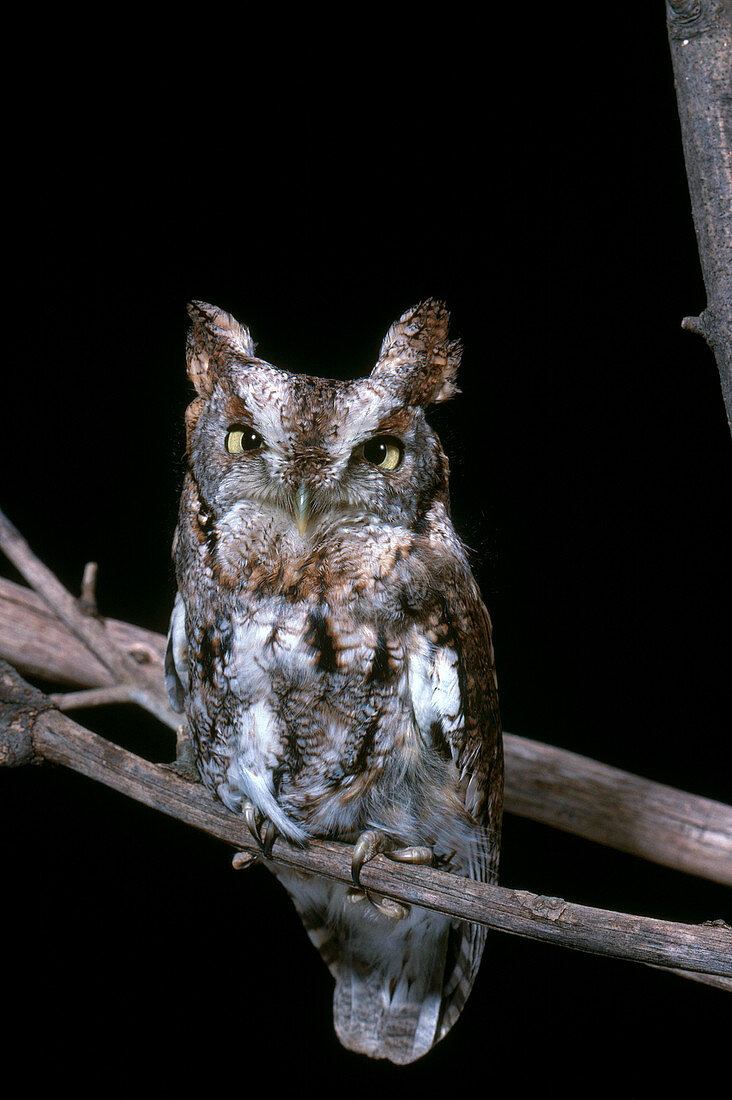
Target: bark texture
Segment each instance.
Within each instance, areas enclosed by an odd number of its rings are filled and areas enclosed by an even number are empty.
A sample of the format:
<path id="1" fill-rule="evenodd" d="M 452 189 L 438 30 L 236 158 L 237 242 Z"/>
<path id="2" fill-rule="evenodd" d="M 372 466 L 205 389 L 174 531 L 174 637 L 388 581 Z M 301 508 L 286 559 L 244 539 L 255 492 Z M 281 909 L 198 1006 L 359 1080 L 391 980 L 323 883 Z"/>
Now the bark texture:
<path id="1" fill-rule="evenodd" d="M 728 422 L 732 432 L 732 0 L 667 0 L 667 24 L 692 210 L 707 298 L 706 307 L 699 316 L 684 318 L 683 327 L 704 337 L 714 354 L 720 375 Z"/>

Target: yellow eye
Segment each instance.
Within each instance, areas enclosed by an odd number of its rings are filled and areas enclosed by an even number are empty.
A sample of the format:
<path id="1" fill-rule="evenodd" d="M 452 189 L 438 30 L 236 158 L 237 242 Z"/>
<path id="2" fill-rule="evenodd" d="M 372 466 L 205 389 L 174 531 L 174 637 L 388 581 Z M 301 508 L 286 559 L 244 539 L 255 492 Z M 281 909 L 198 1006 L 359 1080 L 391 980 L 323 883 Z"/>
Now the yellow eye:
<path id="1" fill-rule="evenodd" d="M 363 455 L 364 459 L 383 470 L 390 471 L 396 470 L 402 462 L 404 449 L 402 444 L 398 439 L 388 436 L 377 436 L 366 443 L 363 448 Z"/>
<path id="2" fill-rule="evenodd" d="M 254 429 L 247 427 L 237 427 L 232 428 L 227 432 L 225 442 L 226 450 L 231 454 L 241 454 L 247 451 L 256 450 L 263 446 L 263 439 Z"/>

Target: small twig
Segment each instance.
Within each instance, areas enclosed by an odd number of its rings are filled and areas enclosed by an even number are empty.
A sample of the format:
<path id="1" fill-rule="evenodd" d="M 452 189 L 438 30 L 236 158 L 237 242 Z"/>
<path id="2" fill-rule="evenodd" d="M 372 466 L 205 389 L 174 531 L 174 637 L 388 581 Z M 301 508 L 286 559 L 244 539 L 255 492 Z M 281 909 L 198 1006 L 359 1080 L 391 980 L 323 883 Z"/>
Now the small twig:
<path id="1" fill-rule="evenodd" d="M 88 690 L 69 693 L 56 693 L 49 695 L 50 701 L 60 710 L 65 712 L 70 710 L 130 702 L 132 698 L 129 687 L 125 685 L 115 685 L 107 687 L 93 688 Z"/>
<path id="2" fill-rule="evenodd" d="M 94 562 L 88 562 L 85 567 L 82 579 L 81 592 L 78 603 L 82 611 L 86 614 L 95 616 L 99 615 L 97 603 L 96 590 L 96 586 L 98 574 L 98 564 Z"/>
<path id="3" fill-rule="evenodd" d="M 697 977 L 732 978 L 732 933 L 725 927 L 710 925 L 694 926 L 607 911 L 464 879 L 430 867 L 408 867 L 378 856 L 362 870 L 364 887 L 399 901 L 431 908 L 455 918 L 483 923 L 491 928 L 584 951 L 692 972 Z M 15 759 L 24 755 L 17 747 L 18 729 L 25 732 L 29 753 L 73 769 L 162 812 L 194 826 L 248 854 L 259 855 L 259 849 L 240 818 L 221 805 L 200 785 L 185 781 L 168 768 L 152 764 L 85 729 L 57 710 L 49 709 L 47 697 L 26 685 L 11 667 L 0 662 L 0 746 L 8 730 L 14 739 Z M 272 866 L 313 873 L 350 885 L 352 848 L 348 845 L 313 840 L 300 849 L 280 839 L 275 840 L 270 861 Z"/>

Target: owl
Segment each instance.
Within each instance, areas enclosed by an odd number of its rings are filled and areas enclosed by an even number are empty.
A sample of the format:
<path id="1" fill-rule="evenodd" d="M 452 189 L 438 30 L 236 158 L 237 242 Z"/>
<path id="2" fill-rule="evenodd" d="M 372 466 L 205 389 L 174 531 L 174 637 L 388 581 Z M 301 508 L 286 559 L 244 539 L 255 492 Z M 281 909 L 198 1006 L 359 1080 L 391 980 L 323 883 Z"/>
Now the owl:
<path id="1" fill-rule="evenodd" d="M 187 466 L 173 551 L 178 587 L 169 632 L 166 675 L 171 704 L 185 715 L 201 779 L 256 837 L 265 862 L 278 835 L 298 845 L 322 837 L 353 844 L 352 887 L 269 865 L 285 886 L 311 938 L 335 979 L 334 1026 L 341 1043 L 352 1051 L 404 1065 L 425 1055 L 455 1024 L 473 983 L 484 947 L 485 928 L 373 894 L 360 884 L 361 868 L 378 853 L 401 861 L 428 862 L 457 875 L 492 883 L 497 875 L 503 788 L 502 742 L 490 620 L 449 514 L 448 461 L 425 410 L 455 394 L 460 345 L 448 337 L 449 315 L 444 304 L 430 299 L 407 311 L 389 330 L 369 376 L 340 381 L 288 372 L 258 357 L 248 328 L 219 308 L 200 302 L 191 303 L 186 366 L 197 395 L 186 411 Z"/>

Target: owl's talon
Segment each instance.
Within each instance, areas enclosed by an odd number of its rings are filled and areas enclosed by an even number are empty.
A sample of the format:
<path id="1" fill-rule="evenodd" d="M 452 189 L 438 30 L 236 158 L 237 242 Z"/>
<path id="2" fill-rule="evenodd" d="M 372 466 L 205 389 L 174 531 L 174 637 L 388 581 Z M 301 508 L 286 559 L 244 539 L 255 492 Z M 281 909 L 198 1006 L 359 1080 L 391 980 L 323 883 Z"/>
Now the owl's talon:
<path id="1" fill-rule="evenodd" d="M 404 918 L 410 913 L 410 906 L 385 897 L 375 895 L 361 888 L 360 889 L 350 888 L 346 895 L 347 902 L 354 905 L 367 901 L 378 911 L 383 915 L 393 920 L 399 920 Z"/>
<path id="2" fill-rule="evenodd" d="M 370 861 L 378 854 L 384 851 L 390 842 L 388 837 L 383 833 L 377 830 L 367 830 L 360 835 L 354 847 L 351 868 L 351 874 L 353 882 L 356 888 L 362 889 L 360 881 L 360 873 L 364 864 Z"/>
<path id="3" fill-rule="evenodd" d="M 435 861 L 434 853 L 431 848 L 424 846 L 414 846 L 412 847 L 397 848 L 393 850 L 385 852 L 387 858 L 399 862 L 409 863 L 417 865 L 433 865 Z"/>
<path id="4" fill-rule="evenodd" d="M 268 818 L 263 816 L 249 800 L 245 800 L 242 804 L 242 811 L 247 827 L 259 846 L 261 852 L 266 858 L 270 857 L 273 845 L 278 834 L 275 826 Z"/>
<path id="5" fill-rule="evenodd" d="M 379 830 L 367 830 L 360 835 L 355 845 L 351 865 L 351 876 L 356 889 L 349 892 L 349 900 L 354 902 L 360 899 L 356 895 L 363 894 L 373 907 L 384 916 L 394 920 L 404 919 L 410 912 L 409 906 L 386 897 L 377 897 L 364 888 L 360 882 L 360 874 L 364 865 L 380 853 L 390 854 L 388 850 L 393 841 L 384 833 Z M 402 852 L 417 851 L 417 849 L 393 849 Z"/>
<path id="6" fill-rule="evenodd" d="M 394 920 L 401 920 L 410 914 L 410 906 L 387 897 L 382 896 L 377 898 L 370 894 L 366 896 L 370 902 L 382 915 Z"/>
<path id="7" fill-rule="evenodd" d="M 235 853 L 232 859 L 232 866 L 234 870 L 246 870 L 258 862 L 260 857 L 248 851 L 241 851 Z"/>
<path id="8" fill-rule="evenodd" d="M 273 845 L 277 835 L 277 831 L 275 826 L 270 820 L 266 819 L 265 835 L 262 841 L 262 849 L 263 853 L 266 858 L 270 857 Z"/>
<path id="9" fill-rule="evenodd" d="M 259 833 L 259 816 L 256 809 L 252 803 L 245 799 L 242 805 L 242 812 L 247 826 L 253 837 L 261 847 L 262 843 L 261 837 Z"/>

